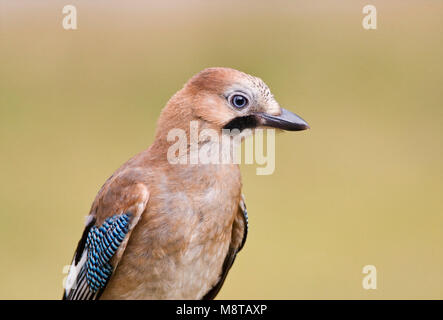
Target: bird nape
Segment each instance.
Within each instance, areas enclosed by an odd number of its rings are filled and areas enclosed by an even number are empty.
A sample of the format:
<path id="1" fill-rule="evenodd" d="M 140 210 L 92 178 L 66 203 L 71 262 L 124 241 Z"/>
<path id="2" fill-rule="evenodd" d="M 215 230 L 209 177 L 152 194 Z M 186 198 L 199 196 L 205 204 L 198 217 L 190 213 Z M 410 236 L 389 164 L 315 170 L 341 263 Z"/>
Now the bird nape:
<path id="1" fill-rule="evenodd" d="M 152 145 L 123 164 L 103 185 L 92 204 L 83 235 L 78 244 L 64 289 L 63 299 L 212 299 L 216 297 L 238 253 L 243 247 L 246 239 L 248 224 L 247 212 L 241 189 L 241 177 L 238 164 L 221 162 L 185 161 L 179 157 L 176 162 L 171 160 L 171 138 L 180 134 L 192 138 L 190 124 L 197 123 L 201 135 L 209 132 L 217 137 L 224 135 L 226 130 L 236 130 L 240 134 L 247 129 L 274 128 L 291 131 L 304 130 L 310 127 L 305 121 L 293 113 L 280 107 L 268 87 L 261 79 L 230 68 L 208 68 L 193 76 L 168 102 L 161 113 L 154 141 Z M 213 151 L 219 148 L 211 139 L 198 139 L 197 148 L 208 148 Z M 186 138 L 178 148 L 188 154 L 193 148 Z"/>

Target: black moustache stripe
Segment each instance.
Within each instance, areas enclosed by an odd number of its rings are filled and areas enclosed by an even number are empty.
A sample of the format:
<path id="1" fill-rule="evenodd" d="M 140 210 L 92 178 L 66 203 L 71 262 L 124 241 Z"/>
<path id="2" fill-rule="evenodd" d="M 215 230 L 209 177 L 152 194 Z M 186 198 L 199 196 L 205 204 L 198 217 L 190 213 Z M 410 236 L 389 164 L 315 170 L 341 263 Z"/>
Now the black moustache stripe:
<path id="1" fill-rule="evenodd" d="M 235 118 L 225 125 L 223 129 L 227 129 L 231 130 L 234 129 L 238 129 L 241 131 L 248 128 L 253 128 L 257 127 L 258 123 L 256 117 L 253 115 L 249 115 L 247 116 L 239 117 Z"/>

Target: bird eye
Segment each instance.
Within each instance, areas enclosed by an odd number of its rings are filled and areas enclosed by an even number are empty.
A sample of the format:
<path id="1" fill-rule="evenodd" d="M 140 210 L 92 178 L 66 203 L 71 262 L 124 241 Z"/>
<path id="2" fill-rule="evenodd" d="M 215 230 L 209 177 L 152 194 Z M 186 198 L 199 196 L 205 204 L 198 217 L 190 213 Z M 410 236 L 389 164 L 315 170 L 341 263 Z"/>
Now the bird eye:
<path id="1" fill-rule="evenodd" d="M 231 105 L 235 107 L 236 108 L 243 108 L 248 105 L 249 101 L 248 100 L 245 96 L 238 94 L 236 94 L 232 96 L 230 100 Z"/>

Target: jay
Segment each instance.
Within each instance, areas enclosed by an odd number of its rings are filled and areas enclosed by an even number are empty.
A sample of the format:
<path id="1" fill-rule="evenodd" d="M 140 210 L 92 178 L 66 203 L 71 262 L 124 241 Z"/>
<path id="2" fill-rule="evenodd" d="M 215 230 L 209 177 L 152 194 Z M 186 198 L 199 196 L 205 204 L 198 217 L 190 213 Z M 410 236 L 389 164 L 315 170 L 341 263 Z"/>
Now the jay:
<path id="1" fill-rule="evenodd" d="M 230 68 L 208 68 L 193 76 L 169 101 L 161 113 L 154 141 L 152 145 L 123 164 L 104 184 L 96 196 L 87 219 L 85 228 L 74 255 L 64 290 L 63 299 L 75 300 L 86 299 L 213 299 L 218 293 L 238 253 L 245 243 L 248 225 L 247 213 L 241 189 L 241 177 L 238 164 L 170 163 L 167 156 L 169 147 L 168 134 L 172 129 L 179 128 L 188 134 L 190 121 L 197 121 L 200 129 L 212 129 L 221 136 L 225 129 L 237 129 L 240 135 L 243 130 L 264 127 L 295 131 L 310 128 L 305 121 L 293 113 L 280 107 L 267 86 L 261 79 Z M 185 148 L 189 151 L 190 146 L 186 143 Z"/>

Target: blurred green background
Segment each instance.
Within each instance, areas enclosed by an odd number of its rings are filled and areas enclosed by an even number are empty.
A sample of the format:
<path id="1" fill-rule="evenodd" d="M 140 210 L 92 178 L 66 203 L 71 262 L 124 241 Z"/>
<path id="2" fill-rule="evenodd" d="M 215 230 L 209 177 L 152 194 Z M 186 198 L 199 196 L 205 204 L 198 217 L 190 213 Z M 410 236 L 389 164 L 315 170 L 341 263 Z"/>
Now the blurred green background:
<path id="1" fill-rule="evenodd" d="M 275 174 L 268 176 L 256 176 L 255 165 L 243 165 L 243 180 L 250 220 L 250 232 L 245 248 L 238 257 L 218 298 L 329 299 L 443 298 L 443 171 L 443 2 L 439 1 L 174 1 L 162 2 L 78 1 L 9 1 L 0 2 L 0 196 L 1 212 L 0 235 L 0 299 L 60 299 L 62 294 L 63 266 L 69 264 L 84 225 L 84 219 L 99 188 L 118 166 L 152 142 L 157 118 L 166 101 L 195 73 L 208 66 L 228 66 L 259 76 L 267 82 L 280 104 L 298 113 L 310 123 L 312 130 L 298 133 L 284 133 L 277 136 Z M 62 28 L 62 7 L 67 4 L 77 5 L 79 30 L 67 31 Z M 369 31 L 362 28 L 363 5 L 375 4 L 378 14 L 378 29 Z M 378 289 L 364 291 L 362 268 L 368 264 L 376 265 L 378 273 Z"/>

